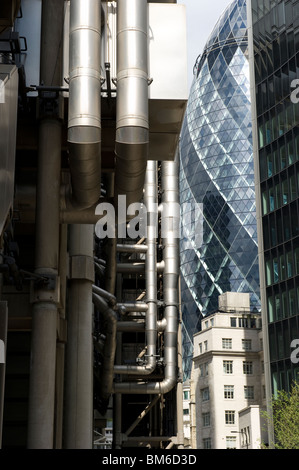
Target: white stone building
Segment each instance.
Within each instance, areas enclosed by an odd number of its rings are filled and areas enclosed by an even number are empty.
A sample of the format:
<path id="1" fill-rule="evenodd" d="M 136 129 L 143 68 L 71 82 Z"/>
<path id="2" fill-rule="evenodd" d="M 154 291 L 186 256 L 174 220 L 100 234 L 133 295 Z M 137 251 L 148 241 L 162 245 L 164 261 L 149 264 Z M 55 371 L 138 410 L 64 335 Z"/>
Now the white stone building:
<path id="1" fill-rule="evenodd" d="M 190 380 L 188 380 L 183 383 L 183 423 L 184 443 L 184 447 L 189 449 L 190 445 L 190 414 L 191 410 L 190 406 Z"/>
<path id="2" fill-rule="evenodd" d="M 253 405 L 261 407 L 265 406 L 265 387 L 263 367 L 263 352 L 260 314 L 250 312 L 249 294 L 231 293 L 226 293 L 219 296 L 219 311 L 202 319 L 201 331 L 194 335 L 194 353 L 191 380 L 191 402 L 195 402 L 194 411 L 191 415 L 191 439 L 193 448 L 207 449 L 243 448 L 239 434 L 241 434 L 239 412 Z M 256 429 L 249 428 L 248 447 L 252 434 L 257 443 Z M 261 432 L 259 428 L 258 432 L 261 441 Z"/>

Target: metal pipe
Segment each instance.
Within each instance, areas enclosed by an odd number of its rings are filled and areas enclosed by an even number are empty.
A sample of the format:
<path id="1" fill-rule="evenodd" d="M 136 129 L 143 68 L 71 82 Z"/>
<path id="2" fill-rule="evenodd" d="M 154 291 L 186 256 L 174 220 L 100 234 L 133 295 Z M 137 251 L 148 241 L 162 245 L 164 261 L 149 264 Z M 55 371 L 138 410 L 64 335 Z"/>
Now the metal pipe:
<path id="1" fill-rule="evenodd" d="M 126 253 L 146 253 L 148 248 L 146 245 L 141 245 L 137 244 L 133 245 L 125 244 L 117 244 L 117 252 Z"/>
<path id="2" fill-rule="evenodd" d="M 175 162 L 162 162 L 162 204 L 166 205 L 168 210 L 164 217 L 164 231 L 162 232 L 163 246 L 163 258 L 165 263 L 165 267 L 163 275 L 164 316 L 166 320 L 166 328 L 164 334 L 164 359 L 165 367 L 163 381 L 138 383 L 134 382 L 122 382 L 114 384 L 114 393 L 139 394 L 164 394 L 173 389 L 177 382 L 177 349 L 178 319 L 179 297 L 178 293 L 179 271 L 179 244 L 178 231 L 175 226 L 179 223 L 179 215 L 175 212 L 179 203 L 178 180 L 178 158 L 176 154 Z"/>
<path id="3" fill-rule="evenodd" d="M 139 321 L 119 321 L 117 325 L 117 331 L 120 332 L 145 332 L 145 322 L 146 321 L 143 320 Z M 163 320 L 159 321 L 157 321 L 157 331 L 160 332 L 164 331 L 166 327 L 166 322 L 164 318 Z"/>
<path id="4" fill-rule="evenodd" d="M 114 307 L 116 304 L 116 297 L 112 294 L 97 286 L 93 285 L 92 291 L 99 296 L 104 298 L 108 303 L 109 304 Z"/>
<path id="5" fill-rule="evenodd" d="M 123 0 L 117 4 L 117 99 L 116 122 L 116 139 L 115 150 L 116 158 L 115 181 L 115 197 L 116 203 L 119 195 L 125 195 L 127 208 L 130 204 L 140 201 L 142 197 L 148 156 L 149 136 L 148 93 L 148 27 L 147 0 Z"/>
<path id="6" fill-rule="evenodd" d="M 104 318 L 106 326 L 104 332 L 106 337 L 105 342 L 103 354 L 103 363 L 101 373 L 101 377 L 100 392 L 101 396 L 104 400 L 108 400 L 112 392 L 113 378 L 113 369 L 116 350 L 117 317 L 115 312 L 109 307 L 105 300 L 95 293 L 92 294 L 92 299 L 96 307 Z"/>
<path id="7" fill-rule="evenodd" d="M 146 362 L 144 365 L 118 365 L 114 367 L 114 372 L 119 374 L 148 375 L 153 372 L 156 366 L 157 358 L 156 348 L 157 336 L 157 245 L 157 228 L 155 222 L 155 211 L 158 199 L 157 190 L 157 162 L 149 161 L 147 164 L 147 168 L 145 180 L 144 197 L 144 203 L 147 210 L 148 217 L 147 238 L 147 253 L 144 266 L 146 275 L 145 279 L 146 287 L 146 302 L 148 306 L 145 319 L 145 323 L 146 345 L 147 349 Z M 139 263 L 134 263 L 135 267 Z"/>
<path id="8" fill-rule="evenodd" d="M 19 221 L 22 223 L 34 223 L 36 218 L 36 186 L 23 184 L 21 185 L 16 185 L 15 189 L 14 206 L 15 212 L 18 213 Z M 96 213 L 97 203 L 89 208 L 80 211 L 70 207 L 63 207 L 65 204 L 65 196 L 63 193 L 60 198 L 62 209 L 60 212 L 60 224 L 96 224 L 103 216 Z M 63 185 L 60 190 L 65 190 L 66 185 Z M 107 198 L 103 198 L 99 201 L 107 201 Z"/>
<path id="9" fill-rule="evenodd" d="M 139 274 L 145 273 L 145 267 L 146 263 L 142 261 L 134 261 L 136 262 L 121 263 L 117 263 L 117 264 L 116 268 L 118 273 L 129 274 Z M 156 265 L 156 269 L 158 273 L 162 273 L 164 269 L 165 265 L 164 260 L 160 261 L 162 262 L 157 262 Z"/>
<path id="10" fill-rule="evenodd" d="M 65 449 L 92 449 L 93 421 L 93 349 L 92 332 L 93 320 L 92 286 L 94 282 L 93 255 L 94 226 L 90 225 L 78 225 L 70 226 L 70 238 L 69 251 L 73 267 L 71 273 L 68 308 L 68 336 L 67 349 L 66 378 L 65 419 Z M 74 265 L 79 257 L 80 262 L 76 269 Z M 82 270 L 82 264 L 85 259 L 85 269 Z"/>
<path id="11" fill-rule="evenodd" d="M 65 206 L 77 209 L 89 208 L 97 202 L 101 195 L 101 66 L 101 2 L 97 0 L 71 0 L 70 5 L 69 61 L 69 96 L 68 129 L 69 161 L 72 183 L 66 188 Z"/>
<path id="12" fill-rule="evenodd" d="M 37 192 L 36 213 L 35 273 L 43 277 L 51 276 L 53 283 L 52 290 L 49 284 L 42 286 L 33 285 L 32 294 L 33 305 L 32 312 L 31 362 L 28 413 L 27 447 L 31 449 L 53 449 L 54 443 L 55 378 L 56 360 L 57 306 L 59 299 L 58 290 L 59 226 L 60 183 L 61 161 L 61 124 L 58 116 L 52 116 L 42 115 L 39 125 L 38 158 Z M 64 2 L 60 0 L 42 1 L 42 15 L 40 76 L 45 85 L 60 85 L 60 77 L 55 72 L 60 68 L 61 50 L 61 34 L 63 26 L 63 16 Z"/>
<path id="13" fill-rule="evenodd" d="M 148 309 L 148 304 L 144 302 L 140 302 L 136 301 L 137 302 L 125 303 L 119 303 L 115 306 L 115 310 L 119 311 L 119 313 L 124 314 L 131 312 L 146 312 Z"/>

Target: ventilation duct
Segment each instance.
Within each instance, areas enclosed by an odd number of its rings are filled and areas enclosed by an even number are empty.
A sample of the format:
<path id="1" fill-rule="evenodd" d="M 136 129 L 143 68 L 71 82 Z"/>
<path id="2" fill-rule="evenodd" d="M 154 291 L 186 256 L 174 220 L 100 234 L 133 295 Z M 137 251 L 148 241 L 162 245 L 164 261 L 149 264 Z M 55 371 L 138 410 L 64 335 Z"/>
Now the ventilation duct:
<path id="1" fill-rule="evenodd" d="M 101 76 L 100 72 L 101 54 L 101 2 L 97 0 L 71 0 L 70 5 L 69 63 L 69 99 L 68 132 L 69 158 L 71 177 L 71 185 L 67 186 L 66 206 L 70 208 L 82 209 L 90 207 L 99 200 L 101 193 Z"/>
<path id="2" fill-rule="evenodd" d="M 115 148 L 116 158 L 115 181 L 115 194 L 116 202 L 119 195 L 125 195 L 127 207 L 131 204 L 140 201 L 142 197 L 148 156 L 149 136 L 148 101 L 148 25 L 147 0 L 121 0 L 117 6 L 117 99 L 116 122 L 116 139 Z"/>

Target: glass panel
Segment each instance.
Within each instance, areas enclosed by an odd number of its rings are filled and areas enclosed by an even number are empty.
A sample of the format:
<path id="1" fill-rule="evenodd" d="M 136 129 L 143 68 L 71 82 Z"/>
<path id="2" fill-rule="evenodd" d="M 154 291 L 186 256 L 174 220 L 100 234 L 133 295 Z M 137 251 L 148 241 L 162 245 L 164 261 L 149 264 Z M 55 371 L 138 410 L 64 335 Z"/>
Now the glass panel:
<path id="1" fill-rule="evenodd" d="M 288 316 L 288 309 L 287 298 L 287 294 L 286 292 L 282 292 L 281 296 L 282 300 L 282 317 L 285 318 Z"/>
<path id="2" fill-rule="evenodd" d="M 269 153 L 266 158 L 267 158 L 267 176 L 270 177 L 273 175 L 273 162 L 272 155 L 273 154 Z"/>
<path id="3" fill-rule="evenodd" d="M 276 319 L 281 319 L 281 310 L 280 295 L 278 294 L 276 295 L 275 296 L 275 305 L 276 315 Z"/>
<path id="4" fill-rule="evenodd" d="M 269 208 L 270 212 L 271 212 L 275 210 L 275 203 L 274 194 L 274 190 L 273 188 L 269 188 Z"/>
<path id="5" fill-rule="evenodd" d="M 288 252 L 287 255 L 287 271 L 288 277 L 292 277 L 293 275 L 293 259 L 292 252 Z"/>
<path id="6" fill-rule="evenodd" d="M 288 136 L 287 147 L 288 159 L 288 163 L 291 164 L 295 161 L 294 152 L 294 147 L 292 139 L 292 136 L 290 136 L 289 138 Z"/>
<path id="7" fill-rule="evenodd" d="M 269 323 L 272 323 L 274 320 L 274 301 L 273 296 L 270 296 L 268 299 L 268 319 Z"/>
<path id="8" fill-rule="evenodd" d="M 285 259 L 283 253 L 280 257 L 280 280 L 284 280 L 286 275 Z"/>
<path id="9" fill-rule="evenodd" d="M 267 195 L 267 191 L 265 190 L 262 194 L 262 201 L 263 211 L 263 215 L 266 215 L 268 211 L 268 203 L 267 205 L 268 200 Z"/>
<path id="10" fill-rule="evenodd" d="M 290 316 L 292 316 L 296 314 L 296 308 L 295 295 L 295 291 L 294 289 L 290 289 L 289 292 L 289 312 Z"/>
<path id="11" fill-rule="evenodd" d="M 281 205 L 281 198 L 280 189 L 280 185 L 278 182 L 275 187 L 275 192 L 276 204 L 276 208 L 280 207 Z"/>
<path id="12" fill-rule="evenodd" d="M 278 267 L 278 261 L 276 257 L 273 260 L 273 269 L 274 283 L 278 282 L 279 278 Z"/>
<path id="13" fill-rule="evenodd" d="M 296 274 L 299 274 L 299 247 L 295 248 L 295 268 Z"/>
<path id="14" fill-rule="evenodd" d="M 284 205 L 288 203 L 288 182 L 289 181 L 285 180 L 283 181 L 282 182 L 282 204 Z"/>
<path id="15" fill-rule="evenodd" d="M 271 285 L 272 283 L 272 275 L 271 264 L 271 260 L 267 260 L 266 263 L 266 278 L 267 286 Z"/>
<path id="16" fill-rule="evenodd" d="M 287 162 L 286 153 L 286 149 L 284 144 L 280 147 L 279 151 L 280 155 L 280 169 L 284 169 L 286 166 L 286 160 Z"/>
<path id="17" fill-rule="evenodd" d="M 293 200 L 296 198 L 296 186 L 295 173 L 291 174 L 289 179 L 290 183 L 290 199 Z"/>

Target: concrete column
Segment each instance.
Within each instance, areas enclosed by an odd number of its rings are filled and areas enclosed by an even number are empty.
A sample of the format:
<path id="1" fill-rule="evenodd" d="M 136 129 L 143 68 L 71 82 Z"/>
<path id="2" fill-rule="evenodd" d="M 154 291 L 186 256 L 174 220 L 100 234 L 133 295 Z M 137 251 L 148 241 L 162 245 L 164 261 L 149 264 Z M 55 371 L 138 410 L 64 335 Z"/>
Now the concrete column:
<path id="1" fill-rule="evenodd" d="M 67 343 L 65 413 L 65 448 L 70 449 L 91 449 L 93 441 L 93 351 L 92 328 L 93 307 L 92 300 L 92 287 L 94 279 L 93 245 L 94 225 L 71 225 L 70 230 L 70 279 L 68 317 L 68 339 Z"/>

